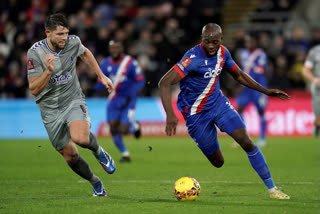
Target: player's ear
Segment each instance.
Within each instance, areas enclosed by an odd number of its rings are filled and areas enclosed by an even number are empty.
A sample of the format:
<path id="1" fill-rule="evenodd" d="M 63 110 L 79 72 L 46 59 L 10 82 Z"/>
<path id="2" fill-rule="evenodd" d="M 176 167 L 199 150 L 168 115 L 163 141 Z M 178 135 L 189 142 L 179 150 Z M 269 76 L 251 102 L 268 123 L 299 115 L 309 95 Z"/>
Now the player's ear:
<path id="1" fill-rule="evenodd" d="M 45 29 L 45 33 L 47 37 L 50 36 L 51 31 L 49 29 Z"/>

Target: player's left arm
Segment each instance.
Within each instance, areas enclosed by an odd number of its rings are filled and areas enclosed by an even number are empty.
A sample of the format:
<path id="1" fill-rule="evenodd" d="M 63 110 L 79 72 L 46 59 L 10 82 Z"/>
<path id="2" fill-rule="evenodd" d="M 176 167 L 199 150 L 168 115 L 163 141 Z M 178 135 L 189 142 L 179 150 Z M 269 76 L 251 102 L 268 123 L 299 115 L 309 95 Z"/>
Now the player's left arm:
<path id="1" fill-rule="evenodd" d="M 269 89 L 265 88 L 258 83 L 247 74 L 244 72 L 237 66 L 237 68 L 233 70 L 229 70 L 229 72 L 235 80 L 239 82 L 241 84 L 247 87 L 255 90 L 265 94 L 269 96 L 277 97 L 283 100 L 286 100 L 290 98 L 288 94 L 278 89 Z"/>
<path id="2" fill-rule="evenodd" d="M 99 66 L 96 60 L 91 52 L 88 48 L 85 48 L 84 52 L 80 56 L 81 60 L 87 64 L 89 68 L 93 70 L 97 75 L 101 82 L 107 89 L 110 94 L 114 88 L 112 82 L 109 78 L 104 75 Z"/>

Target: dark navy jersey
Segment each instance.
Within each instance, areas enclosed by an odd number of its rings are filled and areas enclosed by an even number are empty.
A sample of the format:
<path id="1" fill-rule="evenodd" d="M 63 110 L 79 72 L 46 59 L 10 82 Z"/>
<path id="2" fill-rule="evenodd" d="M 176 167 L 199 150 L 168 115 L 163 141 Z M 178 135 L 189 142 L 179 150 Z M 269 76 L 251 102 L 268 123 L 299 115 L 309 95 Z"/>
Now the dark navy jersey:
<path id="1" fill-rule="evenodd" d="M 223 95 L 220 89 L 219 76 L 223 69 L 227 69 L 233 71 L 237 69 L 237 65 L 232 58 L 228 50 L 222 44 L 214 56 L 207 56 L 201 44 L 200 44 L 187 51 L 180 61 L 172 68 L 180 75 L 182 79 L 180 82 L 180 90 L 177 103 L 179 110 L 188 114 L 193 115 L 201 112 L 201 111 L 215 108 L 220 101 L 225 99 L 218 99 Z"/>
<path id="2" fill-rule="evenodd" d="M 100 67 L 103 73 L 113 81 L 114 89 L 107 99 L 111 100 L 116 97 L 120 97 L 137 96 L 137 94 L 144 85 L 144 76 L 142 71 L 138 63 L 135 59 L 128 55 L 122 55 L 121 59 L 115 63 L 110 56 L 106 58 L 100 63 Z M 99 82 L 95 89 L 98 90 L 101 88 L 98 86 L 104 86 Z"/>

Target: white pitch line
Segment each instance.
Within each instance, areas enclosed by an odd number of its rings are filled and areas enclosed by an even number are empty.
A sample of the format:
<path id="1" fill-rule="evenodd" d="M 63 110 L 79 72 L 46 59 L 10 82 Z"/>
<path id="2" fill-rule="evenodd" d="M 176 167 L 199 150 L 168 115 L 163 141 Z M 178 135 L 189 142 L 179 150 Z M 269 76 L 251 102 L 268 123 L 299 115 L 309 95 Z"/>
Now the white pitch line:
<path id="1" fill-rule="evenodd" d="M 176 181 L 170 180 L 159 180 L 161 181 L 155 180 L 112 180 L 109 182 L 116 183 L 173 183 Z M 214 183 L 233 184 L 259 184 L 262 182 L 241 181 L 243 182 L 225 181 L 201 181 L 200 179 L 199 183 L 214 184 Z M 285 184 L 302 185 L 313 185 L 318 183 L 306 181 L 300 181 L 298 182 L 275 182 L 278 184 Z M 319 183 L 320 185 L 320 182 Z"/>

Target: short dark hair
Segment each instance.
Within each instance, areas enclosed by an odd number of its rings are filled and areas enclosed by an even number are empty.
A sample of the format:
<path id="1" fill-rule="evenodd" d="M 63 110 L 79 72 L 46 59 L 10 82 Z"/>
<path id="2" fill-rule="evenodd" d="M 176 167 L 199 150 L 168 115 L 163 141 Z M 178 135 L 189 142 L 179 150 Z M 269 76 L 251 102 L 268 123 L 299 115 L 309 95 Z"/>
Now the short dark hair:
<path id="1" fill-rule="evenodd" d="M 55 13 L 57 14 L 52 14 L 47 17 L 45 24 L 45 29 L 54 30 L 55 30 L 57 26 L 62 26 L 66 28 L 69 28 L 68 22 L 66 17 L 63 14 L 59 13 Z"/>

